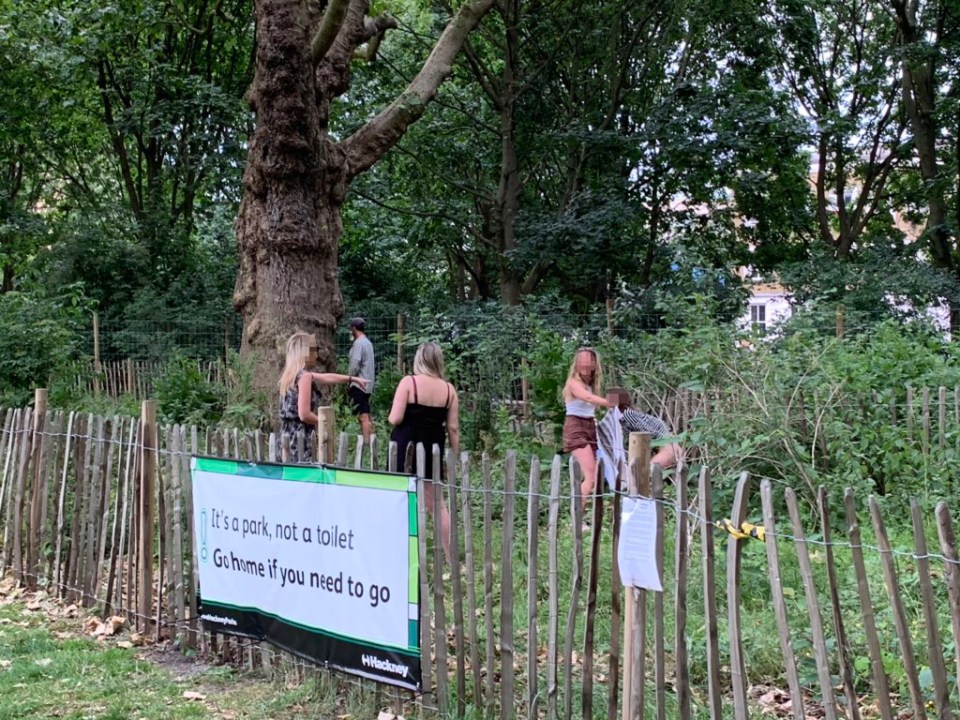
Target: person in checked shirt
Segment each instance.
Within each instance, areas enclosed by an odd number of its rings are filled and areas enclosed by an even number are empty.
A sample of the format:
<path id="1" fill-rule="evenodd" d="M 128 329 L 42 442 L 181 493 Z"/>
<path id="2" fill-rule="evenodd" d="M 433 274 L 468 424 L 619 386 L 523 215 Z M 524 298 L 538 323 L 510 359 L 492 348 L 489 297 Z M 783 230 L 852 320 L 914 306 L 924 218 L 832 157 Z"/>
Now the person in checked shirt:
<path id="1" fill-rule="evenodd" d="M 650 433 L 653 440 L 660 440 L 671 437 L 672 433 L 666 422 L 655 416 L 638 411 L 632 405 L 631 396 L 628 390 L 621 387 L 609 389 L 608 396 L 616 394 L 620 413 L 620 424 L 625 438 L 629 437 L 629 433 L 634 432 Z M 681 456 L 681 448 L 678 442 L 673 442 L 657 449 L 651 460 L 664 470 L 672 469 L 676 466 Z"/>

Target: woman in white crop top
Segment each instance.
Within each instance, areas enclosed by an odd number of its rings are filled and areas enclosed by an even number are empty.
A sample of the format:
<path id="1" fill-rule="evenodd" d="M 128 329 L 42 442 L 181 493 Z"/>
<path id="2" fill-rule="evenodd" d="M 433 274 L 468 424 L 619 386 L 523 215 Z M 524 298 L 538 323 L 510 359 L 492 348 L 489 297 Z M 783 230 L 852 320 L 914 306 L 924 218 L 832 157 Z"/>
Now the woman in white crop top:
<path id="1" fill-rule="evenodd" d="M 615 403 L 596 393 L 602 392 L 602 366 L 595 350 L 591 348 L 581 348 L 577 352 L 571 365 L 563 392 L 566 414 L 563 430 L 563 450 L 572 454 L 580 466 L 583 476 L 581 487 L 584 506 L 594 490 L 597 472 L 596 450 L 597 446 L 596 422 L 594 418 L 596 407 L 610 407 Z"/>

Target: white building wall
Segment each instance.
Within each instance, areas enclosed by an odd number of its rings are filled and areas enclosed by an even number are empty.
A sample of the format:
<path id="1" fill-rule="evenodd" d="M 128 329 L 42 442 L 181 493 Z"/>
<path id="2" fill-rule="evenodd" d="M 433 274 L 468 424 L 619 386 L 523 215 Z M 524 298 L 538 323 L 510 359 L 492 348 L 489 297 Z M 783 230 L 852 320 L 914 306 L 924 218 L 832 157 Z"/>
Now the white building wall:
<path id="1" fill-rule="evenodd" d="M 738 321 L 738 326 L 743 330 L 749 330 L 752 325 L 759 324 L 765 329 L 772 328 L 792 316 L 792 308 L 785 290 L 781 286 L 767 285 L 761 285 L 752 289 L 745 311 Z"/>

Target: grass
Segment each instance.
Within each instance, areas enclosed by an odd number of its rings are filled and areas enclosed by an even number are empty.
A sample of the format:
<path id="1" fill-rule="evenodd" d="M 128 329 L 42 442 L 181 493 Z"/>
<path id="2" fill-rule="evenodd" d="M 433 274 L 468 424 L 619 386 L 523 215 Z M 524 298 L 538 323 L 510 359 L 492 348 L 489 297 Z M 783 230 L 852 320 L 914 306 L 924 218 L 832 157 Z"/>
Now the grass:
<path id="1" fill-rule="evenodd" d="M 213 667 L 184 660 L 176 649 L 163 653 L 151 648 L 148 656 L 142 649 L 118 647 L 115 640 L 98 641 L 83 634 L 83 617 L 64 618 L 51 603 L 42 602 L 48 611 L 27 609 L 41 603 L 0 599 L 0 720 L 63 718 L 70 720 L 180 720 L 212 718 L 223 720 L 263 719 L 288 720 L 375 716 L 371 694 L 329 675 L 308 677 L 303 683 L 280 675 L 273 681 L 251 674 L 239 675 L 228 667 Z M 170 667 L 161 656 L 170 655 Z"/>

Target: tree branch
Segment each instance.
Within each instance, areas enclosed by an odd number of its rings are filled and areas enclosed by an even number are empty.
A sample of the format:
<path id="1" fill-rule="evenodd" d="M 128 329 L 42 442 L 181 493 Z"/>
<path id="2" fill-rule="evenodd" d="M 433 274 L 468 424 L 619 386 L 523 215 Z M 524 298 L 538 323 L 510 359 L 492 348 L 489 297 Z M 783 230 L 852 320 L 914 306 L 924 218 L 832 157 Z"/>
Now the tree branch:
<path id="1" fill-rule="evenodd" d="M 104 111 L 104 119 L 113 149 L 120 164 L 121 176 L 126 189 L 131 209 L 135 217 L 142 220 L 143 214 L 142 194 L 133 180 L 128 154 L 121 135 L 117 129 L 113 111 L 113 107 L 107 84 L 105 61 L 99 60 L 97 67 L 98 73 L 97 82 Z"/>
<path id="2" fill-rule="evenodd" d="M 440 85 L 451 73 L 453 60 L 460 50 L 468 35 L 479 23 L 484 14 L 490 9 L 494 0 L 473 0 L 462 6 L 448 24 L 433 50 L 418 74 L 399 97 L 342 143 L 346 155 L 347 177 L 351 179 L 374 165 L 403 135 L 411 124 L 421 117 L 427 104 L 434 98 Z"/>
<path id="3" fill-rule="evenodd" d="M 315 36 L 311 44 L 311 58 L 315 66 L 323 59 L 332 46 L 343 25 L 351 0 L 330 0 Z"/>
<path id="4" fill-rule="evenodd" d="M 481 86 L 496 111 L 501 112 L 503 108 L 503 103 L 500 91 L 497 85 L 497 81 L 492 75 L 489 70 L 485 67 L 469 41 L 464 43 L 464 53 L 470 67 L 475 77 Z"/>
<path id="5" fill-rule="evenodd" d="M 381 44 L 385 34 L 385 30 L 376 35 L 368 41 L 364 57 L 367 62 L 372 63 L 376 60 L 380 44 Z"/>
<path id="6" fill-rule="evenodd" d="M 352 188 L 352 192 L 371 203 L 377 206 L 394 213 L 425 219 L 434 219 L 447 221 L 453 225 L 462 229 L 479 242 L 496 250 L 495 245 L 469 224 L 458 218 L 443 212 L 420 210 L 399 207 L 378 199 L 356 188 Z"/>

